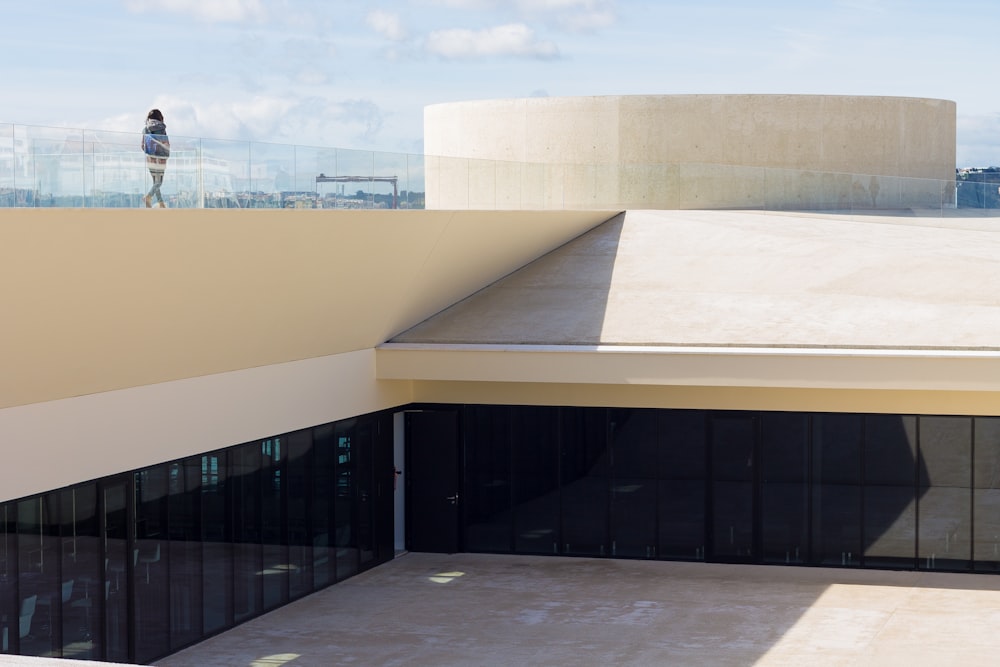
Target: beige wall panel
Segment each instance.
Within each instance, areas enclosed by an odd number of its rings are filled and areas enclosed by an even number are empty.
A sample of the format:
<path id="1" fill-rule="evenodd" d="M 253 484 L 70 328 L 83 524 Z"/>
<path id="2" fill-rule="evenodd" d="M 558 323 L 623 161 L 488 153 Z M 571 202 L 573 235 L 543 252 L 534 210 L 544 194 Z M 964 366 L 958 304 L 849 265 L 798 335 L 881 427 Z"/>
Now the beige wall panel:
<path id="1" fill-rule="evenodd" d="M 1000 392 L 962 392 L 796 389 L 757 387 L 729 387 L 573 384 L 549 383 L 455 382 L 421 381 L 413 384 L 415 402 L 517 405 L 551 405 L 648 408 L 848 412 L 902 414 L 1000 416 Z"/>
<path id="2" fill-rule="evenodd" d="M 0 369 L 0 408 L 371 348 L 614 215 L 610 212 L 544 212 L 532 213 L 412 211 L 10 209 L 0 227 Z"/>
<path id="3" fill-rule="evenodd" d="M 374 352 L 367 350 L 350 353 L 4 409 L 0 409 L 0 440 L 3 444 L 4 463 L 0 468 L 0 502 L 100 477 L 382 409 L 411 401 L 411 383 L 374 382 Z"/>

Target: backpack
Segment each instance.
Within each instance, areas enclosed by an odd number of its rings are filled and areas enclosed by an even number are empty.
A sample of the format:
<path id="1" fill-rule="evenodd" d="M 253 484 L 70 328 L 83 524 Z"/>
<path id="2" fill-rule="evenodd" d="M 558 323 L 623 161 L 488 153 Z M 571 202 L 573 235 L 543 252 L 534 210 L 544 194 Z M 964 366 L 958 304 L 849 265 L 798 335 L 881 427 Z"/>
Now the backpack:
<path id="1" fill-rule="evenodd" d="M 166 158 L 170 156 L 170 145 L 168 136 L 165 134 L 154 134 L 146 133 L 143 138 L 143 150 L 147 155 L 152 156 Z"/>

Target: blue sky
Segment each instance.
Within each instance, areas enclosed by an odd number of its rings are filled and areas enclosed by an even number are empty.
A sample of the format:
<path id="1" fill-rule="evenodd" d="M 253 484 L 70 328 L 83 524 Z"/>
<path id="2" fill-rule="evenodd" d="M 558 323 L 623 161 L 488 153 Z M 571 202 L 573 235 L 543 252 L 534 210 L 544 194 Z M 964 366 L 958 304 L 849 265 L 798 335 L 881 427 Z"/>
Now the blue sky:
<path id="1" fill-rule="evenodd" d="M 0 122 L 136 131 L 151 106 L 163 109 L 171 135 L 422 153 L 423 109 L 428 104 L 477 99 L 547 96 L 728 93 L 880 95 L 944 98 L 958 103 L 958 166 L 1000 165 L 1000 2 L 975 0 L 959 3 L 917 0 L 704 1 L 636 0 L 389 0 L 382 2 L 303 0 L 0 0 L 0 60 L 3 64 Z"/>

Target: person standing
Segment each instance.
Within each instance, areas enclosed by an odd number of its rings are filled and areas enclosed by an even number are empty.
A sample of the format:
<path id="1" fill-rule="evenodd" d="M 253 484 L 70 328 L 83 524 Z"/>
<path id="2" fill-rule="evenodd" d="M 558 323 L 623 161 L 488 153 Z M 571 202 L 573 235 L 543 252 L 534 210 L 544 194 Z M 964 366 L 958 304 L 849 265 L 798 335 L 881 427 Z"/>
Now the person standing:
<path id="1" fill-rule="evenodd" d="M 148 112 L 142 135 L 142 148 L 146 156 L 146 164 L 152 179 L 152 186 L 148 193 L 142 199 L 147 208 L 151 207 L 154 195 L 160 208 L 166 207 L 161 194 L 161 188 L 167 163 L 170 153 L 170 146 L 162 113 L 159 109 L 153 109 Z"/>

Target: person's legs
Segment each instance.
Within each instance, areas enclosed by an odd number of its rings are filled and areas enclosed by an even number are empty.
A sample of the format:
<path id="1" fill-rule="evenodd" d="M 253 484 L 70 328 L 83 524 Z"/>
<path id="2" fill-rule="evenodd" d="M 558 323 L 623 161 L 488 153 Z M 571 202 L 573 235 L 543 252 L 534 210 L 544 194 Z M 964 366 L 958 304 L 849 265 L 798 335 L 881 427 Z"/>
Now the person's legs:
<path id="1" fill-rule="evenodd" d="M 161 187 L 164 176 L 164 171 L 160 170 L 151 172 L 153 183 L 150 194 L 155 196 L 157 201 L 161 203 L 163 202 L 161 191 Z"/>

